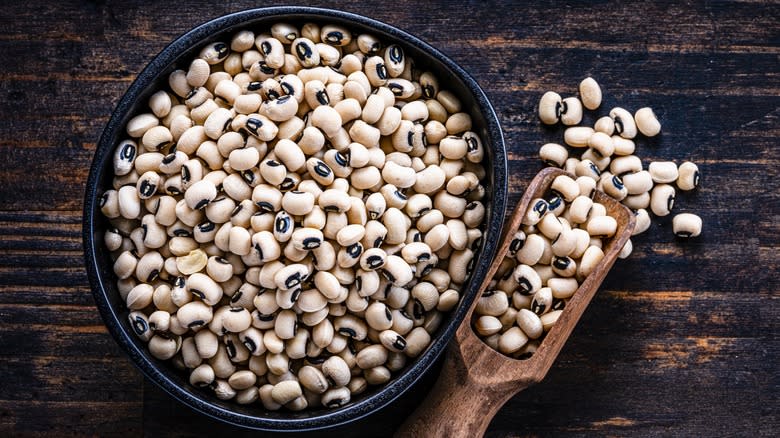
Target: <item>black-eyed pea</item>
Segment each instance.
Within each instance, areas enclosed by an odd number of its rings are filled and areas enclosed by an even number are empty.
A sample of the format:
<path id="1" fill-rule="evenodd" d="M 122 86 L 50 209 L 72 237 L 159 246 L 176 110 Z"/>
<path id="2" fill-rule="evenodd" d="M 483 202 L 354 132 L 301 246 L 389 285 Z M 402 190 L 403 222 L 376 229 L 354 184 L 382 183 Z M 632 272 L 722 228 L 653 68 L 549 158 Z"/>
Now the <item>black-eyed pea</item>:
<path id="1" fill-rule="evenodd" d="M 141 209 L 141 204 L 136 186 L 122 186 L 118 191 L 107 191 L 101 199 L 102 209 L 108 212 L 112 216 L 116 217 L 121 216 L 127 219 L 135 219 L 140 215 Z M 118 209 L 119 214 L 115 215 Z"/>
<path id="2" fill-rule="evenodd" d="M 450 135 L 462 134 L 463 132 L 471 130 L 472 126 L 472 121 L 470 115 L 464 112 L 458 112 L 448 117 L 445 123 L 445 127 Z"/>
<path id="3" fill-rule="evenodd" d="M 281 409 L 282 405 L 275 402 L 270 394 L 275 386 L 270 384 L 266 384 L 257 389 L 258 396 L 264 408 L 271 411 L 275 411 Z"/>
<path id="4" fill-rule="evenodd" d="M 383 274 L 393 285 L 401 287 L 412 281 L 414 274 L 409 264 L 405 262 L 402 258 L 395 255 L 387 255 L 384 266 L 381 268 Z"/>
<path id="5" fill-rule="evenodd" d="M 315 268 L 320 271 L 324 270 L 326 271 L 331 269 L 335 266 L 336 260 L 336 252 L 332 244 L 326 240 L 322 242 L 320 246 L 311 251 L 312 256 Z"/>
<path id="6" fill-rule="evenodd" d="M 528 343 L 528 338 L 524 332 L 518 327 L 512 327 L 499 336 L 496 347 L 499 351 L 505 354 L 511 354 L 519 350 Z"/>
<path id="7" fill-rule="evenodd" d="M 570 257 L 566 256 L 557 256 L 553 258 L 551 265 L 554 273 L 562 277 L 571 277 L 575 275 L 577 266 L 576 262 Z"/>
<path id="8" fill-rule="evenodd" d="M 582 119 L 583 111 L 583 106 L 581 101 L 575 97 L 570 97 L 562 99 L 562 106 L 560 116 L 560 120 L 564 125 L 571 126 L 579 124 Z"/>
<path id="9" fill-rule="evenodd" d="M 266 365 L 268 365 L 268 355 L 273 354 L 277 355 L 282 353 L 284 350 L 284 341 L 278 337 L 274 329 L 274 324 L 271 325 L 271 330 L 266 330 L 263 334 L 263 342 L 267 349 L 268 353 L 266 356 Z"/>
<path id="10" fill-rule="evenodd" d="M 340 356 L 332 356 L 323 362 L 321 366 L 321 371 L 332 387 L 338 388 L 343 387 L 349 383 L 351 377 L 351 373 L 348 365 Z"/>
<path id="11" fill-rule="evenodd" d="M 482 222 L 485 216 L 486 212 L 485 206 L 479 201 L 471 201 L 466 205 L 465 210 L 463 214 L 462 219 L 466 226 L 470 228 L 475 228 L 479 226 Z"/>
<path id="12" fill-rule="evenodd" d="M 403 106 L 401 110 L 402 118 L 404 120 L 409 120 L 415 123 L 419 123 L 424 122 L 428 120 L 429 114 L 428 108 L 424 101 L 420 100 L 415 100 L 417 101 L 410 102 Z"/>
<path id="13" fill-rule="evenodd" d="M 158 251 L 148 251 L 139 259 L 135 269 L 134 275 L 141 281 L 149 283 L 153 282 L 159 275 L 163 268 L 164 260 Z"/>
<path id="14" fill-rule="evenodd" d="M 579 91 L 583 106 L 590 110 L 595 110 L 600 106 L 602 99 L 602 92 L 598 83 L 593 78 L 589 77 L 583 80 L 579 85 Z"/>
<path id="15" fill-rule="evenodd" d="M 588 196 L 584 195 L 580 195 L 572 201 L 569 207 L 569 220 L 574 224 L 581 224 L 586 222 L 589 214 L 593 206 L 593 200 Z"/>
<path id="16" fill-rule="evenodd" d="M 675 191 L 674 187 L 668 184 L 659 184 L 652 188 L 651 195 L 650 208 L 654 215 L 661 217 L 668 215 L 673 209 L 675 198 Z"/>
<path id="17" fill-rule="evenodd" d="M 296 399 L 302 395 L 302 390 L 299 382 L 295 380 L 286 380 L 278 383 L 271 388 L 271 397 L 273 401 L 281 405 L 284 405 Z"/>
<path id="18" fill-rule="evenodd" d="M 614 121 L 610 116 L 605 116 L 599 118 L 594 125 L 594 130 L 598 133 L 603 133 L 613 138 L 613 147 L 615 146 L 616 138 L 623 138 L 618 136 L 612 137 L 614 133 L 615 126 L 614 125 Z"/>
<path id="19" fill-rule="evenodd" d="M 652 109 L 648 107 L 643 107 L 636 111 L 634 115 L 634 119 L 636 127 L 642 134 L 648 137 L 652 137 L 658 135 L 661 129 L 661 125 Z"/>
<path id="20" fill-rule="evenodd" d="M 414 358 L 420 355 L 427 347 L 430 344 L 431 340 L 430 334 L 422 327 L 416 327 L 408 333 L 405 337 L 407 344 L 406 348 L 403 352 L 409 357 Z"/>
<path id="21" fill-rule="evenodd" d="M 535 265 L 543 255 L 545 248 L 545 242 L 543 237 L 537 234 L 528 234 L 522 247 L 517 253 L 516 258 L 520 263 L 531 266 Z"/>
<path id="22" fill-rule="evenodd" d="M 382 385 L 386 383 L 391 379 L 392 375 L 389 369 L 384 366 L 380 366 L 368 369 L 364 371 L 364 375 L 367 383 L 371 385 Z"/>
<path id="23" fill-rule="evenodd" d="M 545 124 L 550 125 L 556 124 L 560 119 L 563 108 L 563 100 L 559 94 L 551 91 L 548 91 L 542 95 L 539 103 L 538 112 L 540 120 Z"/>
<path id="24" fill-rule="evenodd" d="M 599 182 L 599 188 L 606 193 L 606 194 L 619 201 L 623 200 L 628 195 L 628 191 L 620 177 L 616 175 L 611 175 L 607 172 L 605 172 Z"/>
<path id="25" fill-rule="evenodd" d="M 593 237 L 611 237 L 615 234 L 617 227 L 617 222 L 612 216 L 598 216 L 589 220 L 587 224 L 587 232 Z"/>
<path id="26" fill-rule="evenodd" d="M 548 332 L 557 321 L 560 317 L 562 313 L 562 310 L 553 310 L 541 316 L 540 319 L 542 323 L 544 331 Z"/>
<path id="27" fill-rule="evenodd" d="M 630 195 L 625 198 L 622 202 L 624 205 L 634 210 L 644 209 L 649 208 L 651 199 L 650 192 L 643 192 L 645 193 L 634 195 Z"/>
<path id="28" fill-rule="evenodd" d="M 614 152 L 615 148 L 613 139 L 608 135 L 602 132 L 594 132 L 588 140 L 588 146 L 592 149 L 601 157 L 610 157 Z"/>
<path id="29" fill-rule="evenodd" d="M 399 45 L 395 44 L 386 47 L 384 54 L 386 69 L 390 77 L 399 77 L 404 70 L 405 66 L 405 58 L 403 50 Z"/>
<path id="30" fill-rule="evenodd" d="M 149 320 L 147 316 L 142 312 L 138 311 L 132 311 L 128 316 L 128 320 L 133 331 L 140 339 L 146 342 L 150 340 L 154 333 L 149 324 Z"/>
<path id="31" fill-rule="evenodd" d="M 383 365 L 386 361 L 388 356 L 388 351 L 382 344 L 374 344 L 360 350 L 356 356 L 356 365 L 361 369 L 365 370 Z"/>
<path id="32" fill-rule="evenodd" d="M 577 278 L 584 280 L 596 268 L 603 258 L 604 254 L 600 247 L 590 246 L 583 254 L 579 262 L 577 269 Z"/>
<path id="33" fill-rule="evenodd" d="M 561 220 L 552 214 L 546 214 L 542 219 L 537 225 L 537 229 L 546 237 L 551 240 L 557 239 L 561 233 L 563 229 L 563 225 L 561 222 Z"/>
<path id="34" fill-rule="evenodd" d="M 636 195 L 648 192 L 653 188 L 653 180 L 650 172 L 644 170 L 639 172 L 629 173 L 622 176 L 622 181 L 626 188 L 629 195 Z"/>
<path id="35" fill-rule="evenodd" d="M 678 167 L 674 162 L 668 161 L 658 161 L 656 162 L 651 162 L 648 167 L 648 170 L 652 178 L 652 181 L 656 183 L 673 183 L 678 179 L 679 175 Z"/>
<path id="36" fill-rule="evenodd" d="M 539 316 L 531 310 L 523 308 L 518 311 L 516 318 L 517 325 L 529 339 L 538 339 L 544 334 L 543 325 Z"/>
<path id="37" fill-rule="evenodd" d="M 193 337 L 196 349 L 202 359 L 210 359 L 214 357 L 218 354 L 220 346 L 218 336 L 209 330 L 199 330 Z"/>
<path id="38" fill-rule="evenodd" d="M 564 141 L 567 145 L 578 148 L 583 148 L 588 146 L 588 141 L 595 131 L 589 127 L 576 126 L 567 128 L 564 132 Z"/>
<path id="39" fill-rule="evenodd" d="M 435 164 L 428 166 L 424 169 L 416 174 L 416 178 L 413 187 L 416 193 L 431 194 L 443 187 L 447 180 L 446 175 L 442 168 Z"/>
<path id="40" fill-rule="evenodd" d="M 166 360 L 170 359 L 179 351 L 181 344 L 181 338 L 178 336 L 171 336 L 160 334 L 155 334 L 149 341 L 148 346 L 149 350 L 153 357 L 162 360 Z"/>
<path id="41" fill-rule="evenodd" d="M 503 314 L 509 306 L 509 299 L 506 293 L 501 290 L 489 290 L 484 292 L 478 300 L 474 311 L 479 315 L 499 316 Z"/>
<path id="42" fill-rule="evenodd" d="M 365 60 L 364 67 L 365 74 L 372 87 L 379 87 L 385 85 L 388 79 L 388 75 L 384 59 L 379 56 L 371 56 Z"/>
<path id="43" fill-rule="evenodd" d="M 136 142 L 129 139 L 125 139 L 116 146 L 112 162 L 113 164 L 114 175 L 120 176 L 127 175 L 134 168 L 134 164 L 138 151 L 138 146 Z"/>
<path id="44" fill-rule="evenodd" d="M 442 213 L 445 217 L 454 218 L 462 217 L 466 209 L 467 200 L 463 198 L 451 195 L 445 191 L 440 191 L 434 196 L 433 203 L 434 208 Z"/>
<path id="45" fill-rule="evenodd" d="M 518 285 L 518 290 L 522 295 L 527 296 L 533 295 L 542 287 L 542 283 L 541 279 L 534 268 L 525 264 L 520 264 L 515 269 L 512 274 L 515 281 Z"/>
<path id="46" fill-rule="evenodd" d="M 691 162 L 684 162 L 679 167 L 678 172 L 677 185 L 680 190 L 686 191 L 695 189 L 699 184 L 700 176 L 698 166 Z"/>
<path id="47" fill-rule="evenodd" d="M 576 169 L 576 165 L 578 164 L 580 160 L 576 158 L 570 157 L 564 163 L 563 169 L 568 173 L 570 174 L 574 174 Z"/>
<path id="48" fill-rule="evenodd" d="M 568 152 L 566 148 L 556 143 L 547 143 L 540 148 L 539 155 L 542 161 L 547 165 L 562 168 L 565 162 L 568 158 Z"/>
<path id="49" fill-rule="evenodd" d="M 530 307 L 531 311 L 538 315 L 542 315 L 550 310 L 551 310 L 553 301 L 552 291 L 549 287 L 545 287 L 539 289 L 533 296 Z"/>
<path id="50" fill-rule="evenodd" d="M 398 100 L 405 100 L 409 99 L 413 95 L 415 91 L 415 87 L 413 83 L 408 80 L 400 78 L 392 78 L 387 81 L 385 86 L 389 89 Z"/>
<path id="51" fill-rule="evenodd" d="M 172 71 L 168 78 L 168 84 L 172 91 L 178 96 L 182 98 L 186 97 L 192 89 L 187 80 L 187 72 L 186 71 L 179 69 Z"/>
<path id="52" fill-rule="evenodd" d="M 474 325 L 476 332 L 482 336 L 490 336 L 494 334 L 499 333 L 502 329 L 502 324 L 500 320 L 494 316 L 485 315 L 478 317 Z"/>
<path id="53" fill-rule="evenodd" d="M 699 236 L 701 234 L 702 226 L 702 220 L 698 215 L 687 213 L 682 213 L 674 216 L 673 221 L 673 231 L 676 236 L 682 238 L 690 238 Z"/>
<path id="54" fill-rule="evenodd" d="M 609 116 L 613 119 L 615 126 L 615 133 L 626 139 L 633 139 L 637 133 L 637 127 L 634 118 L 631 113 L 624 109 L 617 106 L 610 111 Z"/>
<path id="55" fill-rule="evenodd" d="M 206 275 L 201 273 L 193 273 L 187 280 L 187 287 L 192 294 L 198 297 L 206 303 L 212 306 L 216 305 L 223 296 L 223 289 L 212 279 Z"/>
<path id="56" fill-rule="evenodd" d="M 548 279 L 546 286 L 550 288 L 554 298 L 565 299 L 570 298 L 575 293 L 579 286 L 577 279 L 573 278 L 561 278 L 556 277 Z"/>
<path id="57" fill-rule="evenodd" d="M 134 138 L 141 138 L 150 129 L 159 125 L 160 121 L 153 113 L 142 113 L 129 120 L 126 127 L 127 134 Z"/>

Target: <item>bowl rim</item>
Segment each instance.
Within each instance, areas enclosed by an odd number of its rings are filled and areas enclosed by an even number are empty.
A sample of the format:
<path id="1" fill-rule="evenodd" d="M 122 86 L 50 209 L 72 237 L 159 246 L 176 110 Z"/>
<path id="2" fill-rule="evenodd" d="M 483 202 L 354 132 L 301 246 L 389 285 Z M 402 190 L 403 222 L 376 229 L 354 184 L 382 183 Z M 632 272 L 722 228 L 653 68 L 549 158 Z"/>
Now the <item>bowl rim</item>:
<path id="1" fill-rule="evenodd" d="M 97 307 L 110 333 L 134 364 L 149 379 L 175 399 L 189 407 L 212 418 L 244 428 L 267 431 L 309 431 L 342 426 L 359 420 L 389 405 L 415 384 L 434 364 L 449 343 L 475 297 L 478 286 L 472 279 L 486 274 L 487 266 L 495 254 L 504 219 L 507 197 L 507 164 L 505 144 L 498 117 L 484 92 L 473 77 L 443 53 L 418 37 L 381 21 L 355 13 L 323 8 L 298 6 L 279 6 L 249 9 L 217 17 L 200 24 L 180 35 L 164 48 L 145 66 L 125 92 L 113 111 L 96 146 L 85 190 L 82 230 L 82 241 L 88 278 Z M 148 351 L 143 351 L 136 345 L 120 322 L 121 315 L 110 303 L 104 282 L 113 280 L 102 276 L 96 245 L 102 244 L 102 239 L 97 239 L 99 208 L 98 185 L 104 174 L 101 164 L 113 153 L 111 138 L 121 126 L 135 102 L 148 86 L 158 80 L 160 75 L 189 49 L 206 41 L 214 35 L 249 22 L 272 17 L 291 20 L 334 18 L 377 30 L 425 53 L 450 70 L 472 95 L 485 120 L 485 128 L 491 139 L 493 183 L 489 221 L 484 231 L 485 236 L 496 236 L 485 241 L 480 260 L 472 273 L 469 293 L 465 294 L 446 327 L 432 339 L 431 346 L 392 381 L 375 393 L 345 407 L 308 418 L 279 419 L 248 415 L 213 404 L 196 392 L 188 391 L 165 375 L 150 358 Z"/>

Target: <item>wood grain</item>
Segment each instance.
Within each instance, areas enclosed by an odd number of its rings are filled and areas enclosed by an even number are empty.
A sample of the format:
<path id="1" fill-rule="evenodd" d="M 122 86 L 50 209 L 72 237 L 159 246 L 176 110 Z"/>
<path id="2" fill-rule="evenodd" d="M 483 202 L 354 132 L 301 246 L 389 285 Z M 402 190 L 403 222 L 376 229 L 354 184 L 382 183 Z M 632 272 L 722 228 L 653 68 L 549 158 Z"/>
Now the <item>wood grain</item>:
<path id="1" fill-rule="evenodd" d="M 700 190 L 679 195 L 676 210 L 696 212 L 705 219 L 702 237 L 684 244 L 672 237 L 670 217 L 654 221 L 651 231 L 634 239 L 634 255 L 618 263 L 597 294 L 544 382 L 512 398 L 491 423 L 486 436 L 554 436 L 610 435 L 665 436 L 774 435 L 780 427 L 778 357 L 780 218 L 780 160 L 776 154 L 780 112 L 780 5 L 761 1 L 564 2 L 525 3 L 512 1 L 350 2 L 310 2 L 368 15 L 407 30 L 441 49 L 477 78 L 496 108 L 508 143 L 513 204 L 541 165 L 535 153 L 542 143 L 561 140 L 561 131 L 541 128 L 533 111 L 540 95 L 549 88 L 571 96 L 582 78 L 590 74 L 604 85 L 605 101 L 599 116 L 616 104 L 632 109 L 651 105 L 660 116 L 664 131 L 658 139 L 638 143 L 638 153 L 646 163 L 657 159 L 696 160 L 704 177 Z M 0 14 L 0 171 L 0 322 L 0 429 L 1 435 L 214 435 L 224 431 L 244 435 L 188 410 L 147 383 L 113 343 L 94 308 L 80 253 L 80 221 L 84 186 L 95 143 L 116 102 L 146 63 L 170 41 L 193 26 L 223 14 L 257 6 L 253 1 L 214 2 L 62 1 L 53 3 L 32 0 L 4 4 Z M 402 415 L 359 424 L 351 433 L 392 434 Z"/>

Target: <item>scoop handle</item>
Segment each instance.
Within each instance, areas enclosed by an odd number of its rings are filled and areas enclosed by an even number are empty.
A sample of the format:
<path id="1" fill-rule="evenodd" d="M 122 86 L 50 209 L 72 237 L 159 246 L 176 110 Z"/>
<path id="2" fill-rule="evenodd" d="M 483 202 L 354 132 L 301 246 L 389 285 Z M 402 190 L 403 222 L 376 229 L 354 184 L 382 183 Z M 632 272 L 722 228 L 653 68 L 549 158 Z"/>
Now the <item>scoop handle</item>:
<path id="1" fill-rule="evenodd" d="M 472 364 L 467 367 L 458 345 L 450 345 L 439 377 L 434 387 L 419 407 L 404 423 L 395 434 L 396 437 L 411 437 L 415 438 L 434 437 L 482 437 L 493 417 L 509 398 L 529 385 L 529 383 L 515 382 L 509 384 L 501 382 L 496 385 L 488 385 L 475 379 L 469 372 L 469 368 L 479 369 L 479 365 Z"/>

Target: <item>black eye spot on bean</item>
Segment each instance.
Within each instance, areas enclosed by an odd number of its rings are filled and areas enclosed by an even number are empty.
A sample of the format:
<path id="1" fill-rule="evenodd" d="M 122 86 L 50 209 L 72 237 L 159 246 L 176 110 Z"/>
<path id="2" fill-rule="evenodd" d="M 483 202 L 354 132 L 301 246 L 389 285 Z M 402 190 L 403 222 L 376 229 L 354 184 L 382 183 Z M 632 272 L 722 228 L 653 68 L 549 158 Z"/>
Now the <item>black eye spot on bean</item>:
<path id="1" fill-rule="evenodd" d="M 254 353 L 256 350 L 256 345 L 254 341 L 250 338 L 249 339 L 248 337 L 244 339 L 243 343 L 248 350 L 251 352 L 249 353 Z"/>
<path id="2" fill-rule="evenodd" d="M 407 196 L 403 193 L 402 189 L 398 189 L 394 192 L 394 196 L 401 200 L 407 200 Z"/>
<path id="3" fill-rule="evenodd" d="M 106 192 L 101 196 L 100 200 L 99 205 L 101 208 L 105 206 L 108 201 L 109 195 L 109 194 L 110 193 Z"/>
<path id="4" fill-rule="evenodd" d="M 294 91 L 295 91 L 292 85 L 286 82 L 281 82 L 280 87 L 285 94 L 288 95 L 294 95 Z"/>
<path id="5" fill-rule="evenodd" d="M 304 61 L 312 56 L 312 50 L 310 46 L 306 43 L 299 42 L 295 48 L 296 54 L 300 61 Z"/>
<path id="6" fill-rule="evenodd" d="M 399 335 L 396 338 L 393 342 L 392 345 L 395 349 L 399 350 L 403 350 L 405 349 L 407 344 L 405 339 Z"/>
<path id="7" fill-rule="evenodd" d="M 120 158 L 128 162 L 132 162 L 134 158 L 136 153 L 136 149 L 134 145 L 130 143 L 125 143 L 122 147 L 120 154 Z"/>
<path id="8" fill-rule="evenodd" d="M 419 319 L 423 318 L 424 314 L 424 308 L 422 304 L 419 300 L 420 299 L 416 299 L 414 300 L 413 309 L 413 315 L 415 319 Z"/>
<path id="9" fill-rule="evenodd" d="M 384 63 L 378 63 L 376 66 L 376 72 L 379 79 L 383 80 L 387 78 L 387 72 Z"/>
<path id="10" fill-rule="evenodd" d="M 177 276 L 174 282 L 174 286 L 179 288 L 183 288 L 185 285 L 185 278 L 182 276 Z"/>
<path id="11" fill-rule="evenodd" d="M 353 258 L 357 258 L 361 255 L 363 250 L 362 246 L 359 242 L 352 245 L 349 245 L 346 249 L 347 254 L 351 257 Z"/>
<path id="12" fill-rule="evenodd" d="M 182 229 L 180 228 L 173 231 L 174 236 L 179 237 L 189 237 L 191 236 L 191 232 L 185 229 Z"/>
<path id="13" fill-rule="evenodd" d="M 543 201 L 539 200 L 533 207 L 533 211 L 540 215 L 540 216 L 544 215 L 547 211 L 548 207 L 547 201 Z"/>
<path id="14" fill-rule="evenodd" d="M 301 278 L 301 274 L 299 273 L 295 273 L 289 277 L 285 280 L 285 285 L 287 289 L 290 289 L 300 284 L 302 280 Z"/>
<path id="15" fill-rule="evenodd" d="M 309 237 L 304 239 L 302 243 L 304 248 L 305 249 L 309 250 L 317 248 L 321 245 L 321 239 L 320 239 L 316 237 Z"/>
<path id="16" fill-rule="evenodd" d="M 186 327 L 190 328 L 190 329 L 199 327 L 205 325 L 205 321 L 201 320 L 194 320 Z"/>
<path id="17" fill-rule="evenodd" d="M 382 244 L 384 240 L 384 237 L 380 236 L 381 237 L 377 237 L 374 242 L 373 245 L 374 248 L 379 248 Z"/>
<path id="18" fill-rule="evenodd" d="M 547 200 L 549 210 L 555 210 L 562 205 L 563 201 L 561 197 L 557 196 L 554 196 Z"/>
<path id="19" fill-rule="evenodd" d="M 328 105 L 330 101 L 327 93 L 324 89 L 316 92 L 315 96 L 317 101 L 322 105 Z"/>
<path id="20" fill-rule="evenodd" d="M 184 184 L 190 180 L 191 176 L 189 168 L 186 165 L 182 167 L 181 172 L 181 180 Z"/>
<path id="21" fill-rule="evenodd" d="M 287 102 L 291 97 L 292 96 L 286 95 L 277 99 L 275 102 L 277 105 L 281 105 Z"/>
<path id="22" fill-rule="evenodd" d="M 557 268 L 562 270 L 567 268 L 570 264 L 570 259 L 567 257 L 555 257 L 553 261 L 553 267 Z"/>
<path id="23" fill-rule="evenodd" d="M 338 333 L 353 338 L 357 337 L 357 334 L 355 330 L 351 328 L 345 327 L 341 327 L 338 331 Z"/>
<path id="24" fill-rule="evenodd" d="M 256 244 L 255 243 L 254 248 L 258 256 L 258 258 L 262 260 L 264 257 L 263 253 L 262 248 L 259 244 Z"/>
<path id="25" fill-rule="evenodd" d="M 261 212 L 266 213 L 273 212 L 273 206 L 270 202 L 264 201 L 260 201 L 256 202 L 257 207 L 259 208 Z"/>
<path id="26" fill-rule="evenodd" d="M 404 56 L 403 52 L 399 46 L 395 45 L 394 45 L 390 47 L 389 52 L 389 58 L 394 62 L 399 63 L 403 61 L 404 57 Z"/>
<path id="27" fill-rule="evenodd" d="M 140 336 L 145 334 L 149 328 L 149 327 L 145 319 L 139 316 L 134 319 L 132 326 L 135 333 Z"/>
<path id="28" fill-rule="evenodd" d="M 286 233 L 288 230 L 290 226 L 291 222 L 291 218 L 288 216 L 281 216 L 276 218 L 275 225 L 275 230 L 279 233 Z"/>
<path id="29" fill-rule="evenodd" d="M 520 292 L 524 295 L 529 295 L 532 290 L 532 286 L 529 280 L 525 278 L 521 278 L 518 282 L 520 290 Z"/>
<path id="30" fill-rule="evenodd" d="M 675 195 L 673 194 L 669 196 L 667 200 L 667 208 L 670 212 L 672 210 L 675 200 Z"/>
<path id="31" fill-rule="evenodd" d="M 288 177 L 287 176 L 279 186 L 278 186 L 281 191 L 288 191 L 294 188 L 295 186 L 295 182 L 292 178 Z"/>
<path id="32" fill-rule="evenodd" d="M 256 81 L 254 81 L 247 84 L 247 91 L 256 91 L 262 89 L 262 82 Z M 286 83 L 283 83 L 282 86 L 287 85 Z"/>
<path id="33" fill-rule="evenodd" d="M 376 255 L 372 255 L 372 256 L 367 257 L 366 262 L 370 268 L 375 269 L 379 267 L 383 264 L 384 260 L 381 256 Z"/>
<path id="34" fill-rule="evenodd" d="M 509 249 L 509 250 L 511 254 L 516 254 L 523 246 L 526 240 L 522 239 L 516 238 L 515 239 L 514 238 L 510 244 Z"/>
<path id="35" fill-rule="evenodd" d="M 531 309 L 535 314 L 539 315 L 543 314 L 546 308 L 546 304 L 540 303 L 535 300 L 533 300 L 531 305 Z"/>
<path id="36" fill-rule="evenodd" d="M 316 174 L 322 177 L 326 177 L 330 176 L 332 172 L 330 168 L 323 161 L 319 160 L 317 160 L 315 165 L 313 169 Z"/>
<path id="37" fill-rule="evenodd" d="M 342 41 L 344 37 L 343 33 L 339 31 L 332 31 L 327 34 L 325 38 L 327 42 L 335 44 L 340 44 Z"/>
<path id="38" fill-rule="evenodd" d="M 197 203 L 194 209 L 197 210 L 199 210 L 203 208 L 210 203 L 208 199 L 203 199 Z"/>
<path id="39" fill-rule="evenodd" d="M 190 292 L 194 295 L 203 300 L 204 298 L 205 300 L 205 295 L 202 291 L 195 289 L 190 289 Z"/>
<path id="40" fill-rule="evenodd" d="M 267 41 L 263 41 L 261 44 L 261 49 L 265 55 L 266 55 L 270 54 L 272 49 L 271 44 Z"/>
<path id="41" fill-rule="evenodd" d="M 262 322 L 267 322 L 272 321 L 276 318 L 274 314 L 268 314 L 268 315 L 258 312 L 257 315 L 257 319 Z"/>
<path id="42" fill-rule="evenodd" d="M 624 186 L 622 180 L 616 175 L 612 177 L 612 182 L 615 187 L 619 190 L 623 189 Z"/>
<path id="43" fill-rule="evenodd" d="M 566 304 L 564 300 L 558 298 L 554 298 L 553 301 L 552 305 L 551 310 L 562 310 L 564 309 Z"/>
<path id="44" fill-rule="evenodd" d="M 348 166 L 348 160 L 341 152 L 337 152 L 334 157 L 336 163 L 341 166 L 346 167 Z"/>
<path id="45" fill-rule="evenodd" d="M 427 98 L 432 99 L 434 96 L 435 89 L 434 88 L 431 84 L 427 84 L 421 88 L 424 96 Z"/>
<path id="46" fill-rule="evenodd" d="M 393 82 L 387 85 L 388 87 L 391 91 L 396 97 L 401 96 L 403 93 L 403 88 L 400 84 Z"/>

